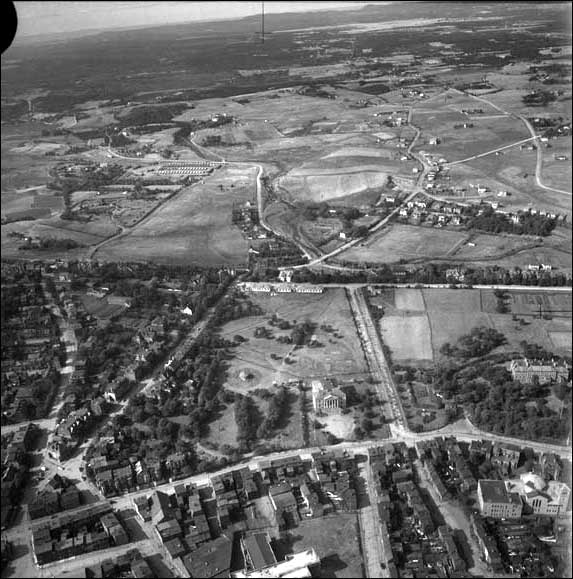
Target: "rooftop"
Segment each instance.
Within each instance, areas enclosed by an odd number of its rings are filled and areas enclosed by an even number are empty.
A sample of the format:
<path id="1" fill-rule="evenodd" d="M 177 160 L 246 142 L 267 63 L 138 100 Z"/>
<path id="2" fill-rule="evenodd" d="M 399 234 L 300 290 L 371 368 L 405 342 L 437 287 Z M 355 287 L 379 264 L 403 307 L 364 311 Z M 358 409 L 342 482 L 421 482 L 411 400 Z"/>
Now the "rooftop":
<path id="1" fill-rule="evenodd" d="M 257 569 L 271 565 L 276 563 L 276 558 L 269 543 L 269 538 L 267 533 L 258 533 L 248 536 L 244 540 L 244 546 L 250 557 L 254 568 Z"/>
<path id="2" fill-rule="evenodd" d="M 481 489 L 484 502 L 489 503 L 503 503 L 510 504 L 515 502 L 520 499 L 516 493 L 508 493 L 504 481 L 494 480 L 481 480 L 477 483 Z"/>
<path id="3" fill-rule="evenodd" d="M 192 577 L 201 577 L 205 579 L 210 579 L 216 577 L 229 577 L 232 549 L 232 542 L 226 536 L 222 536 L 202 546 L 183 558 L 184 564 Z"/>

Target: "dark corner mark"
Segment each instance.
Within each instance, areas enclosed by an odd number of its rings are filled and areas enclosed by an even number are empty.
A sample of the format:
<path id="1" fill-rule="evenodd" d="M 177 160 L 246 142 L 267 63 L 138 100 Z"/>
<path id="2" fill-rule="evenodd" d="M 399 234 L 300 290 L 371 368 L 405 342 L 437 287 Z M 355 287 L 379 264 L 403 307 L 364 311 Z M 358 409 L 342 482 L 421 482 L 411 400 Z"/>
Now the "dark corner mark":
<path id="1" fill-rule="evenodd" d="M 3 54 L 9 47 L 13 41 L 16 33 L 18 20 L 16 11 L 13 0 L 2 0 L 2 34 L 0 34 L 2 50 Z"/>

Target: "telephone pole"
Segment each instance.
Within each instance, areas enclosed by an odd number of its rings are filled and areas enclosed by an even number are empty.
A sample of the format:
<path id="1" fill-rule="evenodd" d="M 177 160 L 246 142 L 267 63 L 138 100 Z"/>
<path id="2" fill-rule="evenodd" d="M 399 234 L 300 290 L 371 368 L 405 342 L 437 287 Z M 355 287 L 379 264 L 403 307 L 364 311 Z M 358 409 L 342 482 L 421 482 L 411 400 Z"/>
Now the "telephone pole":
<path id="1" fill-rule="evenodd" d="M 261 2 L 261 43 L 264 44 L 264 2 L 265 1 Z"/>

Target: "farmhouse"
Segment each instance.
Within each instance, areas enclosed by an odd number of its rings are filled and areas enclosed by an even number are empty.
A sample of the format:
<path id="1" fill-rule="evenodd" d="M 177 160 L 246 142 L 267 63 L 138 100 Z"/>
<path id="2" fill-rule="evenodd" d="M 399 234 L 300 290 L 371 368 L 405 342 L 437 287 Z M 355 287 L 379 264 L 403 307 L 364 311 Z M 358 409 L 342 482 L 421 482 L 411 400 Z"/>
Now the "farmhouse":
<path id="1" fill-rule="evenodd" d="M 323 411 L 329 413 L 336 413 L 346 407 L 346 394 L 337 388 L 325 388 L 321 381 L 315 380 L 312 383 L 312 393 L 313 405 L 315 412 Z"/>
<path id="2" fill-rule="evenodd" d="M 512 360 L 509 368 L 514 380 L 519 381 L 525 384 L 531 384 L 536 376 L 540 384 L 544 384 L 553 381 L 566 381 L 569 376 L 570 367 L 565 361 L 559 362 L 554 361 L 548 362 L 541 361 L 524 358 L 523 360 Z"/>
<path id="3" fill-rule="evenodd" d="M 522 513 L 522 504 L 521 499 L 518 493 L 508 491 L 504 482 L 497 480 L 479 480 L 477 492 L 479 506 L 482 516 L 490 517 L 499 519 L 504 518 L 520 518 Z"/>

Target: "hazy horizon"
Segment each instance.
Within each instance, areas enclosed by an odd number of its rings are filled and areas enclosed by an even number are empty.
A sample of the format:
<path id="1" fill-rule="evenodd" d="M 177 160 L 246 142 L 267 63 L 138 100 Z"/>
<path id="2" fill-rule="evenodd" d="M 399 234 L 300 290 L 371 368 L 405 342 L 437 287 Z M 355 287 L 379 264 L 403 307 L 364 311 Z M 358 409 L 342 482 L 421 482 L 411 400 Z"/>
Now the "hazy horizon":
<path id="1" fill-rule="evenodd" d="M 44 36 L 51 36 L 61 34 L 64 39 L 67 33 L 71 36 L 84 31 L 104 31 L 192 22 L 238 19 L 261 13 L 263 2 L 240 1 L 207 2 L 157 1 L 147 1 L 49 1 L 15 2 L 18 19 L 18 27 L 15 41 L 24 41 Z M 386 1 L 265 1 L 264 6 L 265 14 L 293 12 L 338 10 L 349 10 L 363 7 L 370 4 L 383 5 L 393 3 Z"/>

